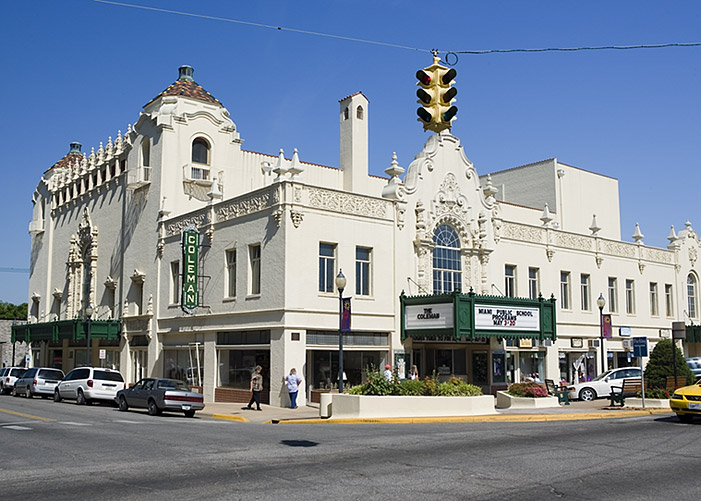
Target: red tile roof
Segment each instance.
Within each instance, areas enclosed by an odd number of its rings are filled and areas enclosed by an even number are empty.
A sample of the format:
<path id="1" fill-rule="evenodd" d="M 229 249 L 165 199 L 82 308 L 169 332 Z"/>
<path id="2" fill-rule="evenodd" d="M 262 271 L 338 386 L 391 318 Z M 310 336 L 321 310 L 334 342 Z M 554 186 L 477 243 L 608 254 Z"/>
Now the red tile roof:
<path id="1" fill-rule="evenodd" d="M 157 99 L 163 96 L 183 96 L 188 97 L 209 103 L 217 104 L 221 105 L 221 102 L 215 98 L 201 86 L 192 80 L 179 79 L 147 103 L 144 108 Z"/>
<path id="2" fill-rule="evenodd" d="M 50 170 L 56 168 L 66 168 L 72 164 L 76 161 L 78 162 L 82 161 L 83 157 L 81 153 L 70 152 L 67 154 L 47 170 Z"/>

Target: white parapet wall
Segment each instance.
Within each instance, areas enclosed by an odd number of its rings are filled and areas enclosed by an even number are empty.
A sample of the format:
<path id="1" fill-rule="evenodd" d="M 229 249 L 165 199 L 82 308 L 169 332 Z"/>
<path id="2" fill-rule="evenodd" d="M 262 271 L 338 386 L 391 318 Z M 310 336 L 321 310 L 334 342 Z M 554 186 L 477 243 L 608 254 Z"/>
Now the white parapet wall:
<path id="1" fill-rule="evenodd" d="M 489 395 L 469 397 L 445 396 L 376 396 L 337 394 L 328 394 L 327 399 L 322 399 L 320 411 L 321 417 L 330 417 L 336 419 L 365 418 L 388 418 L 441 417 L 466 416 L 495 414 L 494 397 Z M 329 407 L 328 398 L 331 402 Z"/>
<path id="2" fill-rule="evenodd" d="M 671 410 L 670 406 L 669 399 L 655 399 L 645 398 L 645 408 L 656 408 L 669 409 Z M 643 402 L 642 398 L 628 397 L 625 400 L 625 407 L 643 408 Z"/>
<path id="3" fill-rule="evenodd" d="M 534 397 L 515 397 L 503 391 L 498 391 L 496 407 L 498 409 L 533 409 L 559 407 L 558 398 L 553 396 L 532 398 Z"/>

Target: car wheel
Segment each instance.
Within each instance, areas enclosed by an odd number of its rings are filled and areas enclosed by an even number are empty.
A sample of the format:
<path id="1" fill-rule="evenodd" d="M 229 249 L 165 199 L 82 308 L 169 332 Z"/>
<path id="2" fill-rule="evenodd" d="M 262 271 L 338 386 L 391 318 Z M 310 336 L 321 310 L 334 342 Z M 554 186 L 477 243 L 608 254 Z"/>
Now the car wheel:
<path id="1" fill-rule="evenodd" d="M 592 401 L 597 398 L 595 397 L 597 396 L 595 390 L 592 389 L 587 387 L 580 390 L 579 395 L 579 399 L 583 401 Z"/>
<path id="2" fill-rule="evenodd" d="M 191 418 L 195 416 L 195 410 L 191 409 L 192 410 L 188 410 L 184 411 L 185 416 L 189 418 Z"/>
<path id="3" fill-rule="evenodd" d="M 11 394 L 14 398 L 15 397 L 19 396 L 16 390 L 17 389 L 13 387 L 13 389 L 11 390 Z"/>
<path id="4" fill-rule="evenodd" d="M 62 397 L 61 397 L 58 389 L 56 389 L 54 393 L 54 402 L 60 402 L 62 401 Z"/>
<path id="5" fill-rule="evenodd" d="M 152 416 L 160 415 L 162 413 L 161 412 L 157 406 L 155 401 L 151 398 L 148 402 L 148 414 Z"/>
<path id="6" fill-rule="evenodd" d="M 76 403 L 79 405 L 86 405 L 87 401 L 82 390 L 78 390 L 76 399 Z"/>
<path id="7" fill-rule="evenodd" d="M 680 422 L 687 424 L 691 423 L 693 420 L 693 415 L 683 414 L 677 414 L 678 419 L 679 417 Z"/>
<path id="8" fill-rule="evenodd" d="M 29 399 L 33 398 L 33 395 L 30 388 L 28 386 L 26 389 L 25 397 Z"/>
<path id="9" fill-rule="evenodd" d="M 124 412 L 128 410 L 128 408 L 129 408 L 126 400 L 124 396 L 121 396 L 118 402 L 118 404 L 119 410 Z"/>

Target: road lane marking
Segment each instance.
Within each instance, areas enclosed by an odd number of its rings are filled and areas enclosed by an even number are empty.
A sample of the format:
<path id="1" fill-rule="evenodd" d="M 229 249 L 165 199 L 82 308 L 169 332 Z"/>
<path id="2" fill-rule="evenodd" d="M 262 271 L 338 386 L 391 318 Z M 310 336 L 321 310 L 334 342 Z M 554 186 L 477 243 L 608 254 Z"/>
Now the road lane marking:
<path id="1" fill-rule="evenodd" d="M 9 426 L 3 426 L 4 429 L 9 429 L 13 430 L 22 431 L 30 430 L 33 428 L 16 425 L 11 425 Z"/>
<path id="2" fill-rule="evenodd" d="M 75 426 L 92 426 L 92 424 L 90 423 L 71 422 L 70 422 L 59 422 L 59 424 Z"/>
<path id="3" fill-rule="evenodd" d="M 14 411 L 4 409 L 0 409 L 0 413 L 1 412 L 21 417 L 28 418 L 34 420 L 44 421 L 47 422 L 52 422 L 56 421 L 56 419 L 41 417 Z"/>
<path id="4" fill-rule="evenodd" d="M 142 421 L 122 420 L 114 420 L 112 421 L 116 423 L 131 424 L 152 424 L 153 422 L 150 423 L 146 421 Z"/>

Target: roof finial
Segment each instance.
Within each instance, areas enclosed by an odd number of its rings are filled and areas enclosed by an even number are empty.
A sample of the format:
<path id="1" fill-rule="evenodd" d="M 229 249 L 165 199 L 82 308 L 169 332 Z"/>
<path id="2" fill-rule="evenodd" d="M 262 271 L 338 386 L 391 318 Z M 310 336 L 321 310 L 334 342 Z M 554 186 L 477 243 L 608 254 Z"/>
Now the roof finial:
<path id="1" fill-rule="evenodd" d="M 195 82 L 193 77 L 194 71 L 193 67 L 192 67 L 188 65 L 184 65 L 179 68 L 179 76 L 178 80 L 191 81 Z"/>

